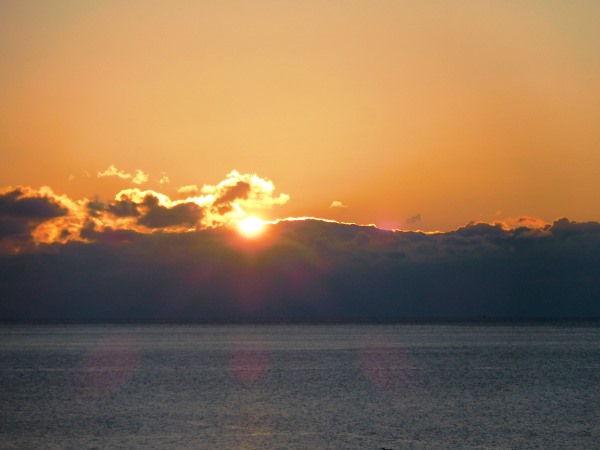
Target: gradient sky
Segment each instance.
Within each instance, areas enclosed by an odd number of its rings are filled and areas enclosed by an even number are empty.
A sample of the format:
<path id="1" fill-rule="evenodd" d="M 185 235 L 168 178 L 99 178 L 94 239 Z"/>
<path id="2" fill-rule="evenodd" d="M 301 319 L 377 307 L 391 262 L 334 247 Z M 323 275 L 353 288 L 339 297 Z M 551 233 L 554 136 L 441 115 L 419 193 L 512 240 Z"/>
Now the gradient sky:
<path id="1" fill-rule="evenodd" d="M 111 200 L 120 189 L 131 188 L 136 169 L 150 176 L 143 187 L 174 196 L 181 185 L 217 185 L 232 169 L 270 179 L 290 201 L 262 214 L 264 218 L 311 216 L 390 227 L 451 230 L 472 220 L 489 221 L 528 214 L 548 222 L 564 216 L 577 221 L 599 220 L 600 159 L 600 2 L 594 1 L 313 1 L 65 1 L 1 0 L 0 5 L 0 186 L 49 186 L 60 195 Z M 129 179 L 96 176 L 112 165 L 132 175 Z M 331 209 L 334 200 L 348 207 Z"/>

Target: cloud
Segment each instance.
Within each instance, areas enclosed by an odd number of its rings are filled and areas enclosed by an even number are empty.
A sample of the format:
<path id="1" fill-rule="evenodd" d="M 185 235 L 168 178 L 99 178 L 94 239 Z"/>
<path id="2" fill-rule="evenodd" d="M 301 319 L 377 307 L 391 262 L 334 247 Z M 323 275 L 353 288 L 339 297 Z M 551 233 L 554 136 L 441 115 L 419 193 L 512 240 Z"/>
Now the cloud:
<path id="1" fill-rule="evenodd" d="M 133 177 L 132 182 L 134 184 L 140 185 L 146 183 L 150 177 L 142 171 L 140 170 L 136 170 L 135 176 Z"/>
<path id="2" fill-rule="evenodd" d="M 236 222 L 252 211 L 272 208 L 273 206 L 285 204 L 291 198 L 286 194 L 274 195 L 275 186 L 269 179 L 262 178 L 255 174 L 241 174 L 235 170 L 226 175 L 226 179 L 215 185 L 204 185 L 195 196 L 191 196 L 186 200 L 198 201 L 207 206 L 203 223 L 207 228 Z"/>
<path id="3" fill-rule="evenodd" d="M 348 208 L 348 206 L 339 201 L 334 201 L 330 204 L 330 208 L 338 208 L 343 209 Z"/>
<path id="4" fill-rule="evenodd" d="M 193 201 L 171 200 L 168 196 L 152 190 L 143 191 L 137 188 L 121 190 L 116 196 L 114 201 L 105 203 L 88 202 L 87 207 L 89 211 L 89 221 L 95 231 L 103 231 L 109 229 L 131 230 L 143 233 L 147 233 L 155 229 L 161 229 L 166 232 L 182 232 L 202 227 L 200 220 L 203 215 L 203 206 Z"/>
<path id="5" fill-rule="evenodd" d="M 390 320 L 411 318 L 552 317 L 600 317 L 600 223 L 576 223 L 563 218 L 550 224 L 528 216 L 489 223 L 470 223 L 451 232 L 386 231 L 379 228 L 310 218 L 284 219 L 267 224 L 261 239 L 249 243 L 229 227 L 252 213 L 288 202 L 289 196 L 276 193 L 272 182 L 255 174 L 241 174 L 233 170 L 218 184 L 184 188 L 177 199 L 153 190 L 123 189 L 110 201 L 95 198 L 75 201 L 48 188 L 10 187 L 0 190 L 0 319 L 89 320 L 107 319 L 172 320 Z"/>
<path id="6" fill-rule="evenodd" d="M 406 223 L 408 224 L 412 224 L 417 223 L 421 221 L 421 216 L 420 214 L 416 214 L 416 215 L 410 217 L 406 219 Z"/>
<path id="7" fill-rule="evenodd" d="M 588 237 L 600 234 L 600 223 L 596 222 L 585 222 L 581 223 L 570 221 L 565 218 L 556 221 L 550 226 L 545 227 L 545 229 L 550 231 L 554 235 L 562 238 L 567 239 L 579 236 L 584 236 Z M 590 247 L 588 251 L 596 251 L 597 248 Z"/>
<path id="8" fill-rule="evenodd" d="M 140 212 L 137 204 L 129 200 L 125 199 L 126 200 L 119 200 L 108 204 L 105 209 L 112 214 L 117 217 L 136 217 L 140 216 Z"/>
<path id="9" fill-rule="evenodd" d="M 144 173 L 142 170 L 136 169 L 135 175 L 117 169 L 115 165 L 110 165 L 108 169 L 103 172 L 98 172 L 97 176 L 100 178 L 103 177 L 117 177 L 123 179 L 130 179 L 133 184 L 139 185 L 143 184 L 147 182 L 149 178 L 148 174 Z"/>
<path id="10" fill-rule="evenodd" d="M 160 184 L 166 184 L 170 183 L 170 180 L 168 176 L 166 175 L 164 175 L 160 178 L 159 183 Z"/>
<path id="11" fill-rule="evenodd" d="M 495 222 L 495 223 L 499 223 L 506 229 L 513 229 L 521 227 L 534 228 L 542 228 L 549 224 L 545 221 L 539 218 L 528 216 L 520 216 L 512 218 L 505 218 Z"/>
<path id="12" fill-rule="evenodd" d="M 265 178 L 262 178 L 255 174 L 241 174 L 234 170 L 227 175 L 226 179 L 215 185 L 204 185 L 201 190 L 201 194 L 212 196 L 218 199 L 224 198 L 233 203 L 233 199 L 242 209 L 268 209 L 275 205 L 281 205 L 286 203 L 290 198 L 288 194 L 273 195 L 275 187 L 271 181 Z M 237 198 L 228 199 L 228 196 L 234 196 L 239 195 Z"/>
<path id="13" fill-rule="evenodd" d="M 89 215 L 93 217 L 99 217 L 102 211 L 104 211 L 106 208 L 105 204 L 98 199 L 100 198 L 96 198 L 95 200 L 88 201 L 86 206 L 88 211 Z"/>
<path id="14" fill-rule="evenodd" d="M 214 205 L 217 206 L 221 205 L 225 203 L 230 203 L 236 200 L 242 200 L 247 198 L 251 190 L 251 185 L 247 182 L 242 181 L 238 181 L 236 184 L 226 187 L 223 193 L 215 200 Z"/>
<path id="15" fill-rule="evenodd" d="M 115 176 L 122 179 L 128 179 L 132 177 L 132 175 L 124 171 L 119 171 L 116 167 L 115 165 L 110 165 L 108 169 L 107 169 L 103 172 L 98 172 L 97 176 L 100 177 L 111 177 Z"/>
<path id="16" fill-rule="evenodd" d="M 199 193 L 199 189 L 198 189 L 197 185 L 186 185 L 188 186 L 183 186 L 179 188 L 177 192 L 181 194 L 191 196 Z"/>
<path id="17" fill-rule="evenodd" d="M 223 181 L 215 185 L 204 185 L 200 190 L 193 184 L 179 189 L 180 198 L 174 199 L 157 191 L 134 188 L 121 190 L 112 201 L 82 199 L 77 201 L 55 194 L 47 187 L 37 190 L 28 187 L 6 188 L 0 192 L 0 236 L 3 240 L 0 252 L 22 251 L 32 245 L 56 243 L 65 243 L 69 241 L 88 241 L 109 230 L 124 230 L 142 233 L 151 233 L 157 230 L 169 233 L 187 232 L 193 230 L 233 225 L 253 211 L 270 208 L 288 202 L 289 196 L 285 194 L 274 195 L 275 188 L 272 182 L 255 174 L 243 174 L 232 170 Z M 134 177 L 112 165 L 106 171 L 98 173 L 98 177 L 114 176 L 137 183 L 145 182 L 149 177 L 138 169 Z"/>
<path id="18" fill-rule="evenodd" d="M 68 209 L 61 205 L 54 197 L 53 193 L 47 188 L 43 191 L 36 191 L 30 188 L 21 187 L 10 188 L 0 191 L 0 216 L 5 217 L 21 218 L 39 220 L 62 216 L 68 214 Z"/>
<path id="19" fill-rule="evenodd" d="M 0 242 L 0 252 L 4 251 L 13 252 L 22 250 L 35 242 L 65 242 L 71 234 L 77 230 L 81 215 L 82 207 L 65 196 L 56 195 L 48 186 L 37 189 L 21 186 L 17 187 L 10 187 L 0 190 Z"/>
<path id="20" fill-rule="evenodd" d="M 175 204 L 171 206 L 164 206 L 160 204 L 160 200 L 149 193 L 144 199 L 141 210 L 142 214 L 137 223 L 150 228 L 186 227 L 193 228 L 197 226 L 202 216 L 202 211 L 200 206 L 193 202 L 181 203 Z"/>
<path id="21" fill-rule="evenodd" d="M 169 320 L 180 321 L 251 320 L 374 320 L 486 318 L 555 318 L 600 317 L 600 223 L 578 223 L 562 219 L 541 228 L 506 229 L 500 224 L 472 223 L 448 233 L 432 233 L 381 230 L 376 228 L 304 218 L 267 225 L 265 245 L 250 248 L 230 229 L 201 229 L 185 233 L 145 232 L 108 228 L 99 231 L 86 226 L 84 234 L 89 237 L 89 243 L 73 242 L 51 246 L 40 246 L 30 253 L 0 257 L 0 319 L 91 320 Z M 147 195 L 140 200 L 131 196 L 141 215 L 160 226 L 190 218 L 189 212 L 164 206 L 165 199 Z M 158 213 L 156 219 L 148 215 L 150 211 Z"/>
<path id="22" fill-rule="evenodd" d="M 89 239 L 108 229 L 119 230 L 129 230 L 141 233 L 150 233 L 156 230 L 175 233 L 200 229 L 232 225 L 247 215 L 251 209 L 265 209 L 285 202 L 289 197 L 283 193 L 275 197 L 273 183 L 254 174 L 243 174 L 233 171 L 221 182 L 216 185 L 205 185 L 199 190 L 196 185 L 185 186 L 179 189 L 179 198 L 173 199 L 166 195 L 153 190 L 142 190 L 135 188 L 121 190 L 113 201 L 103 202 L 98 199 L 81 201 L 87 216 L 80 220 L 80 239 Z"/>

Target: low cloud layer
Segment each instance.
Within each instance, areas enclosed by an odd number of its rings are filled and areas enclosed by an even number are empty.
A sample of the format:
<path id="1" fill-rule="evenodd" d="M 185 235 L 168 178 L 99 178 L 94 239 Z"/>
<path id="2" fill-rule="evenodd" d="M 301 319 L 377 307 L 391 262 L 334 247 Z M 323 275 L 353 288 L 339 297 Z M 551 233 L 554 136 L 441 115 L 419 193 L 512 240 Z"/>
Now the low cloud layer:
<path id="1" fill-rule="evenodd" d="M 87 240 L 36 246 L 35 251 L 0 256 L 0 320 L 152 320 L 171 321 L 306 320 L 365 320 L 388 321 L 413 319 L 556 318 L 600 318 L 600 223 L 575 223 L 564 218 L 539 228 L 520 227 L 507 230 L 505 224 L 474 223 L 447 233 L 395 231 L 311 219 L 284 221 L 269 225 L 261 237 L 250 241 L 228 228 L 206 228 L 184 233 L 142 233 L 134 229 L 84 228 Z M 164 207 L 164 199 L 146 194 L 132 195 L 110 205 L 122 219 L 158 228 L 199 220 L 191 202 L 178 203 L 179 207 Z M 222 190 L 213 197 L 232 201 L 234 191 L 246 195 L 242 187 Z M 63 214 L 61 207 L 50 206 L 49 213 Z"/>

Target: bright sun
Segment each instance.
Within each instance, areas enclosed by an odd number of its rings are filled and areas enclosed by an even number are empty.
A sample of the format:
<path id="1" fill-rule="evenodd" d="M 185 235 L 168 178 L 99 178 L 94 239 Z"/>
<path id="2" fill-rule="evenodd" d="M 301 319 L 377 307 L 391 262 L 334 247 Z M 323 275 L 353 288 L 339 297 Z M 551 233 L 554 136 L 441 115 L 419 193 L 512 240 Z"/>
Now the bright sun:
<path id="1" fill-rule="evenodd" d="M 256 217 L 248 217 L 241 220 L 238 224 L 238 228 L 239 232 L 245 236 L 249 237 L 253 237 L 259 234 L 262 230 L 264 226 L 264 222 L 260 219 Z"/>

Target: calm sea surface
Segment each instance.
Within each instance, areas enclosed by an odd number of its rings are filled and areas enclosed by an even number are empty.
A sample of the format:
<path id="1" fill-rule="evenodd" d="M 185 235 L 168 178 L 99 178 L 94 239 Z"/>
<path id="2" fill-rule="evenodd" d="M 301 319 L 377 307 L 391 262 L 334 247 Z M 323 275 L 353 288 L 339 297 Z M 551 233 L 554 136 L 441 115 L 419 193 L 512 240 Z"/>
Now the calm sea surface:
<path id="1" fill-rule="evenodd" d="M 0 448 L 114 448 L 289 449 L 516 448 L 600 448 L 600 327 L 571 325 L 517 325 L 226 325 L 150 325 L 4 325 L 0 326 Z"/>

